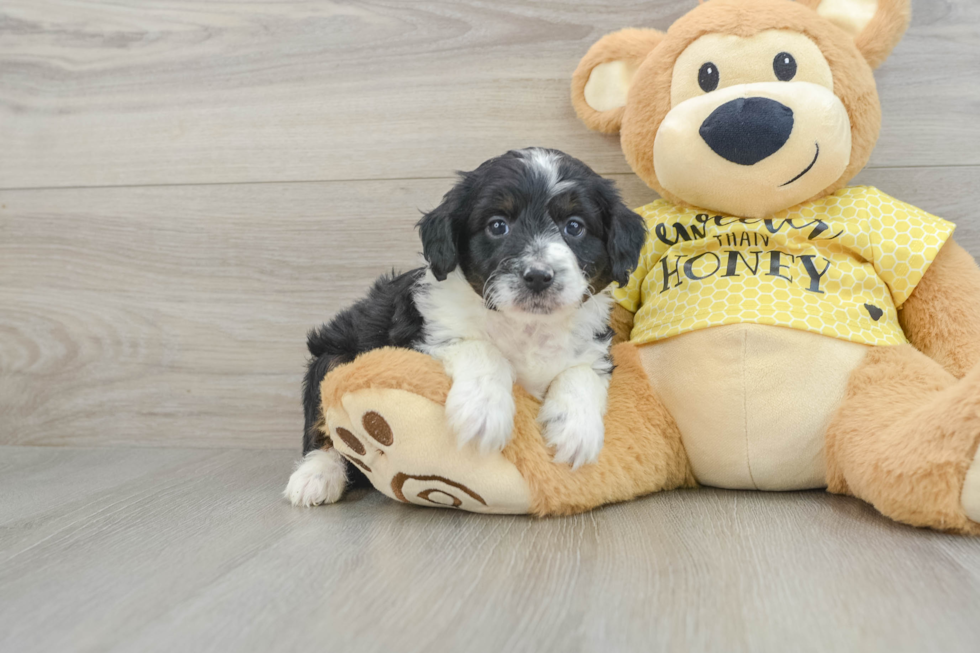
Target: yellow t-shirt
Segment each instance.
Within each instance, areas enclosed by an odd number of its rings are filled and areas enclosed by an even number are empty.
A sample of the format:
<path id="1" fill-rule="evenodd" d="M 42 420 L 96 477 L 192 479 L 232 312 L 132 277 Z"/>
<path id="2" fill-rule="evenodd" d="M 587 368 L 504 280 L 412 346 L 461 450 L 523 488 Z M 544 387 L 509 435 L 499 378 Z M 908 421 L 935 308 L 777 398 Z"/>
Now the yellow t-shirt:
<path id="1" fill-rule="evenodd" d="M 871 187 L 848 187 L 818 201 L 781 212 L 768 219 L 749 219 L 678 207 L 661 199 L 636 210 L 645 219 L 650 232 L 638 265 L 627 286 L 613 290 L 616 300 L 635 315 L 631 340 L 639 344 L 721 324 L 752 323 L 790 327 L 865 344 L 888 345 L 906 343 L 896 312 L 904 303 L 955 228 L 953 224 L 890 197 Z"/>

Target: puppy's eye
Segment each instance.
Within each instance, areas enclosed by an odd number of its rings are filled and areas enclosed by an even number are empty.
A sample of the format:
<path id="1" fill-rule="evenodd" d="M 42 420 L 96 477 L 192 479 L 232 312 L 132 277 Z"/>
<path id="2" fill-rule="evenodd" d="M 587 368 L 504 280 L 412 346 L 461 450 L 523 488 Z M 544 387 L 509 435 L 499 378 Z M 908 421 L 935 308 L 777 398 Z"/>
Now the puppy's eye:
<path id="1" fill-rule="evenodd" d="M 790 54 L 785 52 L 780 52 L 775 58 L 773 62 L 773 69 L 776 76 L 779 81 L 789 81 L 796 75 L 797 69 L 797 64 L 794 57 Z"/>
<path id="2" fill-rule="evenodd" d="M 572 238 L 577 238 L 583 235 L 585 231 L 585 227 L 583 223 L 576 219 L 570 219 L 565 225 L 563 230 L 566 235 Z"/>
<path id="3" fill-rule="evenodd" d="M 509 225 L 504 219 L 496 218 L 491 220 L 487 227 L 488 234 L 495 237 L 500 237 L 509 234 Z"/>
<path id="4" fill-rule="evenodd" d="M 705 93 L 713 91 L 718 87 L 719 81 L 719 72 L 717 67 L 712 62 L 707 62 L 700 67 L 698 81 L 701 88 Z"/>

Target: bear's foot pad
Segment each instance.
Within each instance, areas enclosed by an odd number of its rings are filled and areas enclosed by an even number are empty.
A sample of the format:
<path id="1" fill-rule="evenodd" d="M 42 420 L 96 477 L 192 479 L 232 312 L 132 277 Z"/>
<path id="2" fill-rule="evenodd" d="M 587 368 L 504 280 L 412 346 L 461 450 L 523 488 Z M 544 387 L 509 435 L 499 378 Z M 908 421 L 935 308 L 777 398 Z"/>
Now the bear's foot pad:
<path id="1" fill-rule="evenodd" d="M 472 443 L 460 448 L 445 422 L 443 405 L 404 390 L 370 388 L 343 395 L 340 405 L 325 407 L 326 422 L 336 450 L 364 473 L 376 489 L 395 500 L 423 506 L 452 508 L 481 513 L 522 514 L 529 512 L 531 500 L 529 487 L 514 465 L 500 453 L 480 454 Z"/>

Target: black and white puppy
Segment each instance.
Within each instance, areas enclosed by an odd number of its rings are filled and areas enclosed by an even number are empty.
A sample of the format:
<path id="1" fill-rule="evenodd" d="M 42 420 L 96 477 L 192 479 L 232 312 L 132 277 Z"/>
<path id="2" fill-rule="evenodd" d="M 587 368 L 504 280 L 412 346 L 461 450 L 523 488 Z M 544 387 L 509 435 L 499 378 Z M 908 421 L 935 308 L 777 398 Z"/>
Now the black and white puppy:
<path id="1" fill-rule="evenodd" d="M 574 468 L 596 460 L 603 444 L 607 391 L 611 371 L 609 315 L 613 301 L 605 289 L 613 281 L 624 285 L 636 264 L 647 233 L 642 219 L 624 205 L 614 185 L 574 158 L 556 150 L 533 148 L 506 153 L 465 174 L 437 207 L 418 223 L 427 267 L 379 279 L 367 297 L 309 335 L 308 344 L 312 357 L 305 384 L 306 429 L 304 439 L 305 459 L 291 478 L 285 494 L 296 506 L 337 501 L 346 485 L 345 466 L 337 451 L 324 447 L 318 385 L 327 372 L 338 364 L 353 360 L 360 353 L 384 346 L 409 347 L 429 354 L 441 361 L 453 381 L 446 403 L 446 418 L 461 443 L 475 442 L 482 451 L 501 451 L 512 434 L 515 407 L 511 388 L 515 381 L 544 403 L 538 414 L 545 440 L 554 448 L 556 462 L 569 463 Z"/>

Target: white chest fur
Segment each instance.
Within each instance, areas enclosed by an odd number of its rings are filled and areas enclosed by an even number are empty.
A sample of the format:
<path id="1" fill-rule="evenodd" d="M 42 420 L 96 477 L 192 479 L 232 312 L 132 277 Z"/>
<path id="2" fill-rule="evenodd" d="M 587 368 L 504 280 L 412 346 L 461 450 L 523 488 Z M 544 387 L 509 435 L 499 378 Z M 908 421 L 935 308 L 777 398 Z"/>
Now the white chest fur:
<path id="1" fill-rule="evenodd" d="M 415 298 L 419 310 L 425 320 L 425 337 L 424 350 L 438 358 L 440 348 L 465 340 L 481 340 L 493 344 L 509 362 L 517 382 L 538 399 L 543 398 L 552 380 L 565 369 L 580 365 L 592 366 L 597 372 L 608 372 L 608 341 L 595 338 L 606 330 L 612 299 L 606 292 L 592 297 L 579 306 L 557 313 L 546 315 L 491 310 L 485 307 L 483 300 L 469 285 L 457 270 L 441 283 L 428 274 L 421 282 Z"/>

